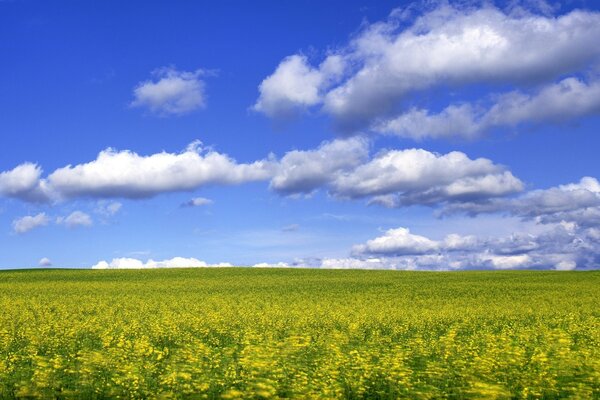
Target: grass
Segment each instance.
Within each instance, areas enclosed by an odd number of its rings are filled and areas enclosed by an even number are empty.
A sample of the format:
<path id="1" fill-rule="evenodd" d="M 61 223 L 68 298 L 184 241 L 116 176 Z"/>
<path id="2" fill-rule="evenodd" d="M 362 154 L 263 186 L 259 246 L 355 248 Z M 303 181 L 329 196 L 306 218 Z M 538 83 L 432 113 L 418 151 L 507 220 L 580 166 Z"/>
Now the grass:
<path id="1" fill-rule="evenodd" d="M 221 268 L 126 271 L 58 270 L 0 271 L 0 398 L 38 397 L 45 398 L 344 398 L 348 399 L 437 398 L 600 398 L 600 272 L 541 272 L 510 271 L 437 273 L 419 272 Z"/>

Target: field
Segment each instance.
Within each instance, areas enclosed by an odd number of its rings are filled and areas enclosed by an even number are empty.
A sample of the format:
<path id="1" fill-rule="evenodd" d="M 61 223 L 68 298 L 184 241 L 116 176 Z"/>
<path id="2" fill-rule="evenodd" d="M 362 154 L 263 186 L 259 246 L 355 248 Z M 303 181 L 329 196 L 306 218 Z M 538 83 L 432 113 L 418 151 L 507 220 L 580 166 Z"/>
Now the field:
<path id="1" fill-rule="evenodd" d="M 452 273 L 223 268 L 201 269 L 114 271 L 70 270 L 0 271 L 0 398 L 36 397 L 47 398 L 333 398 L 359 399 L 414 398 L 600 398 L 600 272 L 456 272 Z"/>

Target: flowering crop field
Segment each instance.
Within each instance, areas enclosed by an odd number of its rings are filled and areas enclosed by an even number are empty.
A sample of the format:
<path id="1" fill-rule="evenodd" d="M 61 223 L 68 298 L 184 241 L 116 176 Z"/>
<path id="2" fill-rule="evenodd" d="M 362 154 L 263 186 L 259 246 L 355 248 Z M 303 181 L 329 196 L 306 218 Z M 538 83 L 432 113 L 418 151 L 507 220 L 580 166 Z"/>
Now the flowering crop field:
<path id="1" fill-rule="evenodd" d="M 38 397 L 45 398 L 343 398 L 347 399 L 516 398 L 600 398 L 600 272 L 531 272 L 517 271 L 436 273 L 432 272 L 359 271 L 288 269 L 217 268 L 125 271 L 70 270 L 0 271 L 0 398 Z"/>

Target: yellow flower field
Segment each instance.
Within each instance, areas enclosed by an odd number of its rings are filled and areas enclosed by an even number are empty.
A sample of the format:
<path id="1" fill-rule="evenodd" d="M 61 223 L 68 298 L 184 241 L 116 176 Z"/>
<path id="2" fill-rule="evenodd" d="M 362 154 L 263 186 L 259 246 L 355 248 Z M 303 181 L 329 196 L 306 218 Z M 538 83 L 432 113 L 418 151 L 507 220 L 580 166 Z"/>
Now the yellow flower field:
<path id="1" fill-rule="evenodd" d="M 264 398 L 423 399 L 600 398 L 600 272 L 454 272 L 450 273 L 227 268 L 123 271 L 53 270 L 0 272 L 0 398 L 207 398 L 211 399 Z"/>

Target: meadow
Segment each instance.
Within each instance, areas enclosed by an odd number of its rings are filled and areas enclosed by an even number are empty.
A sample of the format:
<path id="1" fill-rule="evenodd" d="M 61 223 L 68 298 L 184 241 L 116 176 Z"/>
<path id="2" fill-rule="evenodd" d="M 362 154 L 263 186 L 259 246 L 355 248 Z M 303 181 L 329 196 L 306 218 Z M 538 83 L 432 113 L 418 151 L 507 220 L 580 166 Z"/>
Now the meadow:
<path id="1" fill-rule="evenodd" d="M 97 271 L 93 270 L 37 270 L 0 272 L 0 398 L 207 398 L 211 399 L 264 398 L 423 399 L 600 398 L 600 272 L 501 271 L 436 273 L 432 272 L 359 271 L 289 269 L 209 268 L 203 269 Z"/>

